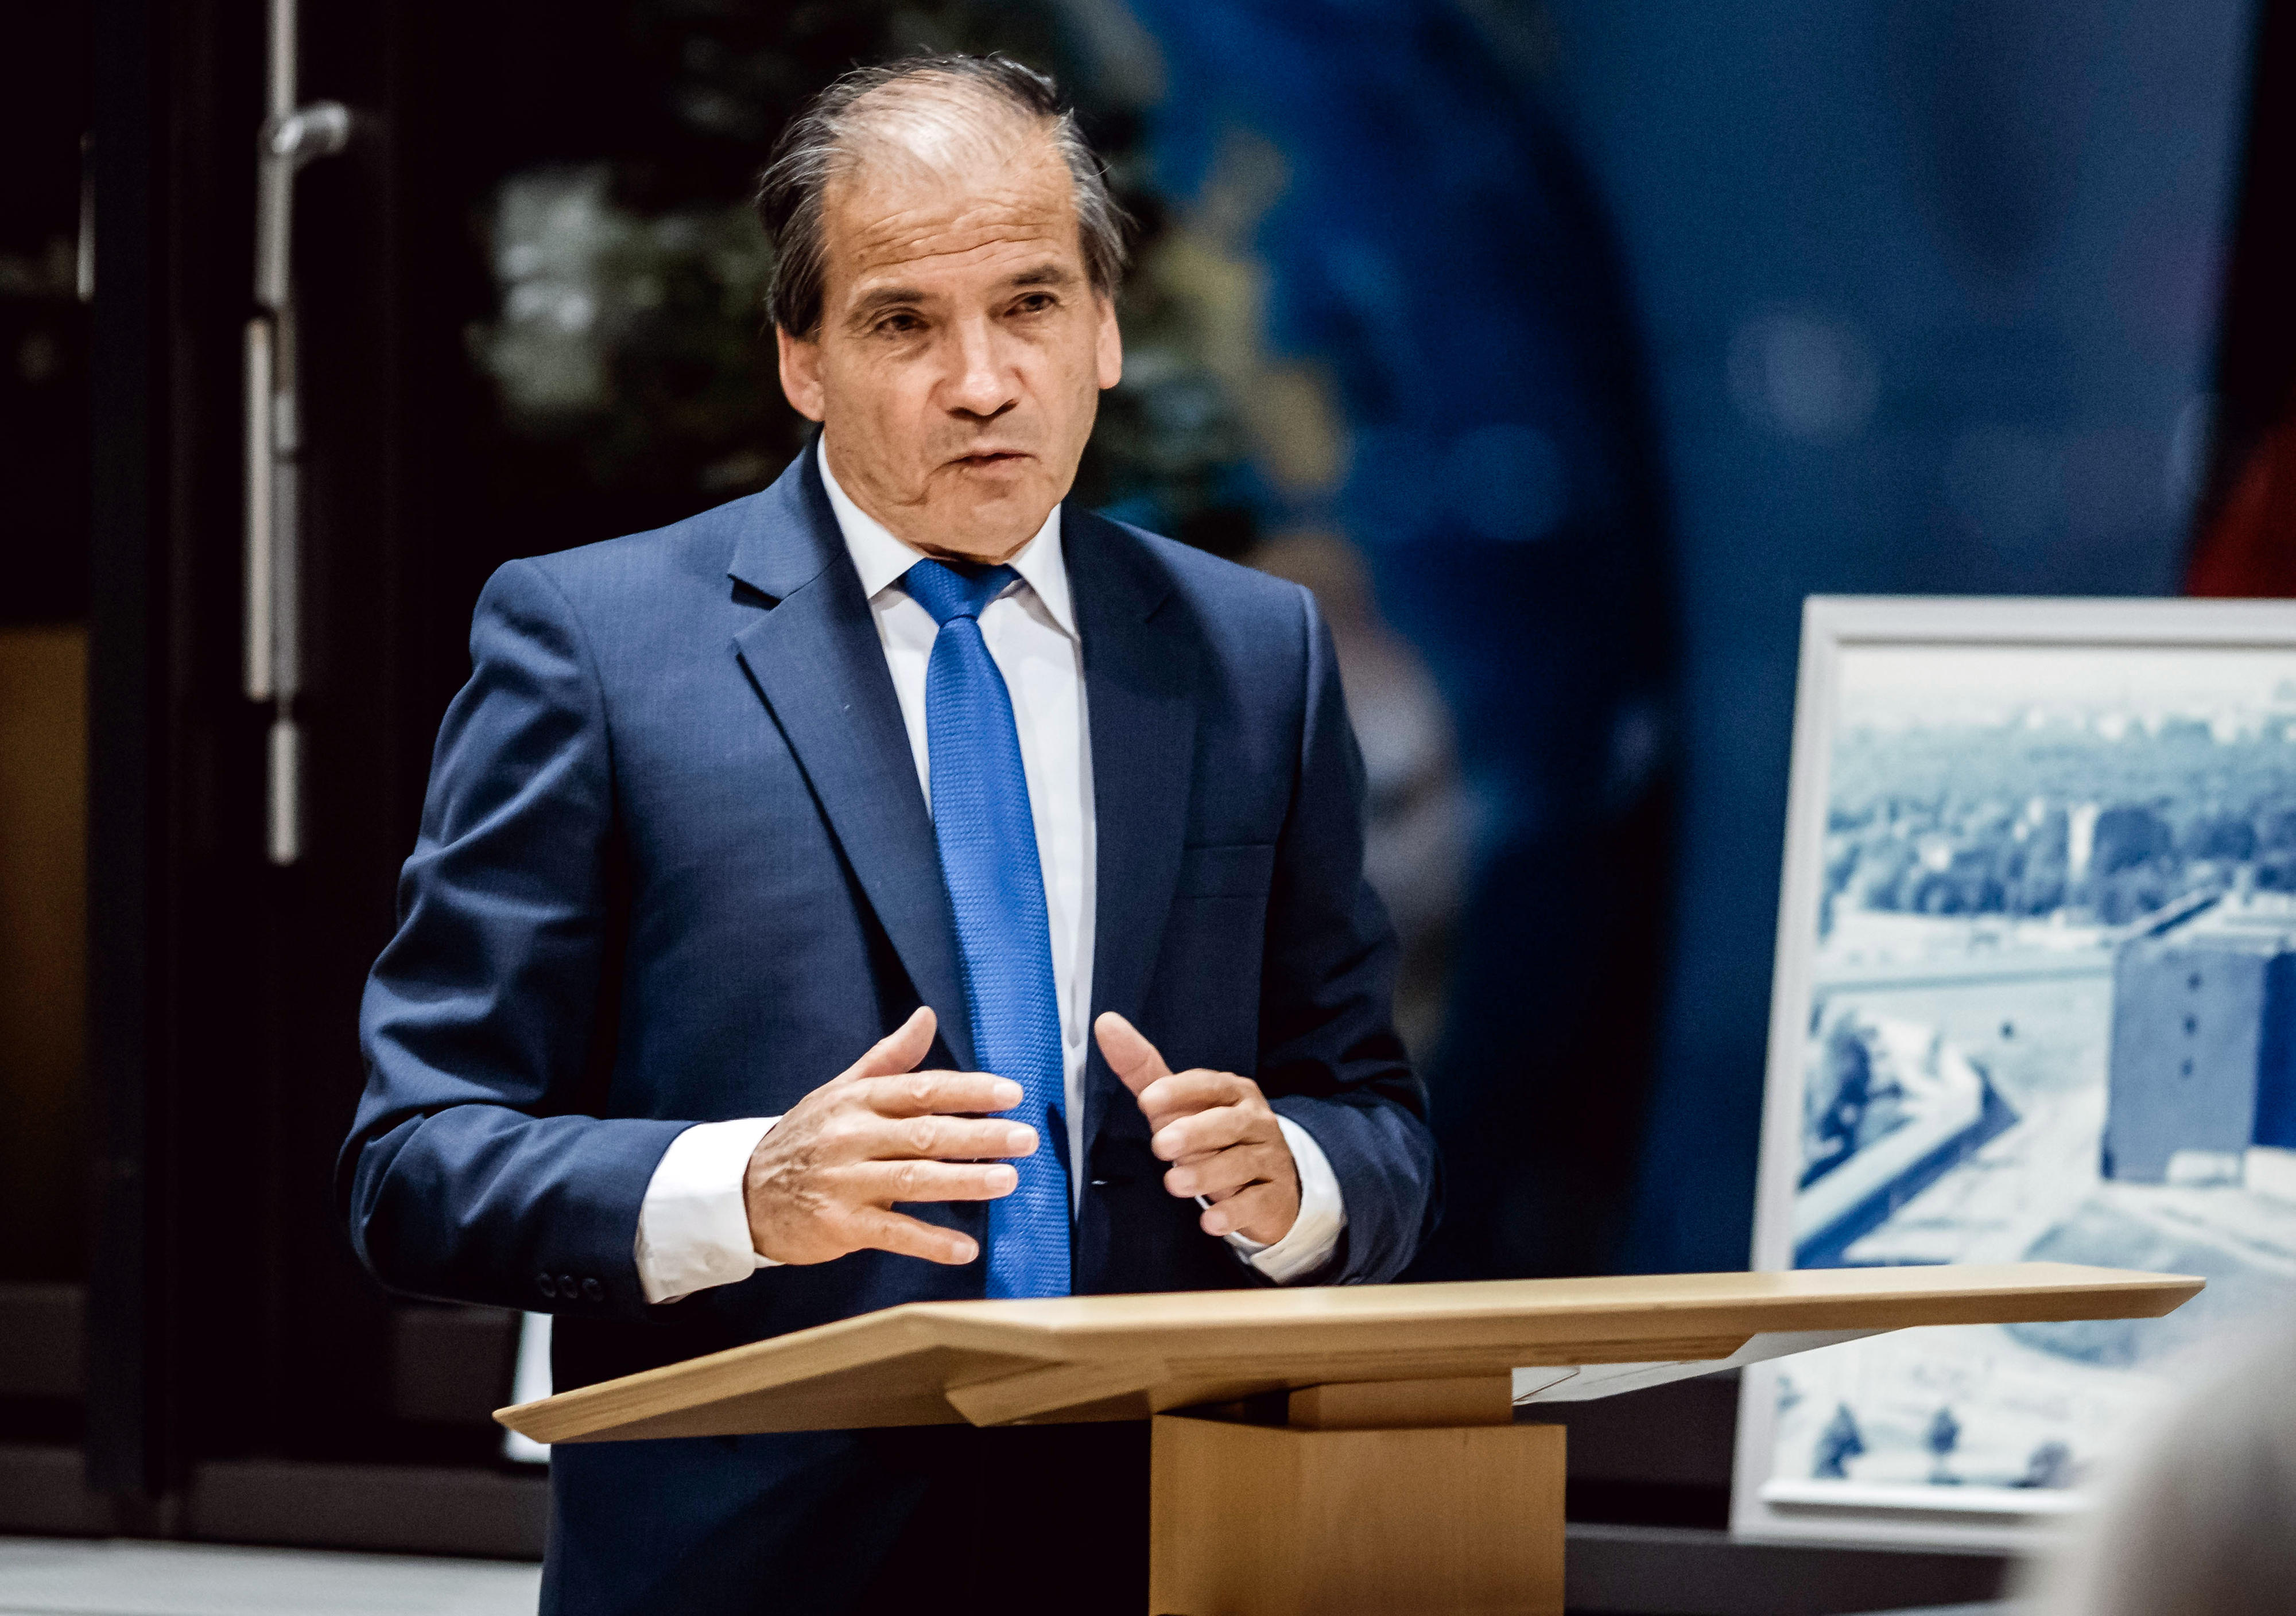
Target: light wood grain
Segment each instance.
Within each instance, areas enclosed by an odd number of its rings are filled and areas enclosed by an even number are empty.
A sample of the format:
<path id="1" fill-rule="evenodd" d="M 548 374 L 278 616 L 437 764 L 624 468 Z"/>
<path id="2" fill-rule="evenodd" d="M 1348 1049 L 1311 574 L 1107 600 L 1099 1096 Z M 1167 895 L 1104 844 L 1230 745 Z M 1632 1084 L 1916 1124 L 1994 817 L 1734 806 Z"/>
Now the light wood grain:
<path id="1" fill-rule="evenodd" d="M 1155 1419 L 1152 1441 L 1150 1612 L 1177 1616 L 1556 1616 L 1562 1611 L 1564 1431 L 1554 1425 L 1478 1425 L 1421 1430 L 1298 1431 L 1167 1416 Z"/>
<path id="2" fill-rule="evenodd" d="M 1291 1392 L 1287 1404 L 1289 1425 L 1295 1429 L 1324 1430 L 1414 1429 L 1456 1426 L 1511 1424 L 1514 1418 L 1512 1376 L 1492 1375 L 1447 1379 L 1324 1383 Z"/>
<path id="3" fill-rule="evenodd" d="M 2027 1263 L 1198 1293 L 902 1305 L 501 1410 L 498 1421 L 545 1442 L 964 1422 L 968 1415 L 948 1394 L 957 1389 L 984 1421 L 1141 1418 L 1175 1408 L 1332 1383 L 1495 1376 L 1520 1366 L 1723 1360 L 1759 1333 L 1890 1329 L 1914 1326 L 2160 1317 L 2200 1291 L 2199 1278 L 2045 1263 Z M 1139 1388 L 1083 1366 L 1161 1364 L 1164 1377 Z M 1021 1380 L 1004 1395 L 988 1387 L 1069 1366 L 1078 1372 Z"/>
<path id="4" fill-rule="evenodd" d="M 972 1424 L 984 1426 L 1024 1422 L 1037 1416 L 1144 1392 L 1172 1378 L 1161 1360 L 1119 1359 L 1111 1360 L 1095 1359 L 1037 1367 L 990 1380 L 947 1388 L 945 1396 Z"/>

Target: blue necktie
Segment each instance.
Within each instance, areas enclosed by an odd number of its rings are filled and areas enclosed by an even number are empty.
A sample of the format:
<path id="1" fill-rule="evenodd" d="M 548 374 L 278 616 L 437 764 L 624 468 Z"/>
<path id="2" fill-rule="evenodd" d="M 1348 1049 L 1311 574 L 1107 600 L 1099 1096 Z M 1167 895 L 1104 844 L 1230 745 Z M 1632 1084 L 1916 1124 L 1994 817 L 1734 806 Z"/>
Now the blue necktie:
<path id="1" fill-rule="evenodd" d="M 1010 695 L 977 624 L 978 615 L 1017 577 L 1010 567 L 981 567 L 920 560 L 904 575 L 904 587 L 940 624 L 926 669 L 926 713 L 932 814 L 939 856 L 956 926 L 978 1067 L 1021 1083 L 1025 1096 L 1017 1115 L 1039 1131 L 1037 1153 L 1015 1163 L 1019 1184 L 1012 1195 L 989 1203 L 986 1294 L 991 1297 L 1066 1296 L 1070 1291 L 1069 1194 L 1055 1141 L 1064 1090 L 1062 1040 L 1035 829 Z"/>

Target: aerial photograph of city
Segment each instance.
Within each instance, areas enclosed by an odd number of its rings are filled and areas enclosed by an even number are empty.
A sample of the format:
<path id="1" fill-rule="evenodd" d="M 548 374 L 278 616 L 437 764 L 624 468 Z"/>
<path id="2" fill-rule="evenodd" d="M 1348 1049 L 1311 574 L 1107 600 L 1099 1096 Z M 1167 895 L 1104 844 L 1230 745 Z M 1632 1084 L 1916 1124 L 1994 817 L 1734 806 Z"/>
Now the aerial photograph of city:
<path id="1" fill-rule="evenodd" d="M 2203 1275 L 2210 1289 L 2169 1319 L 1914 1331 L 1808 1353 L 1780 1367 L 1767 1501 L 2029 1515 L 2066 1507 L 2194 1363 L 2296 1300 L 2296 651 L 2207 647 L 1847 647 L 1841 651 L 1802 1072 L 1792 1260 L 1799 1268 L 2049 1259 Z"/>

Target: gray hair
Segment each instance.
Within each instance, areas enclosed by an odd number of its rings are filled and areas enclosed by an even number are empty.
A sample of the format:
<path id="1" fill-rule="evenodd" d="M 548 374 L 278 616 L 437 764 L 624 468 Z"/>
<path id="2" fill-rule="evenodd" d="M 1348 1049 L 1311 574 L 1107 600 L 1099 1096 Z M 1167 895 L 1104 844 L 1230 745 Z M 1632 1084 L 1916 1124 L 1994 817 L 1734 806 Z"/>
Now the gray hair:
<path id="1" fill-rule="evenodd" d="M 1070 175 L 1083 257 L 1091 286 L 1101 296 L 1113 298 L 1126 265 L 1128 216 L 1110 195 L 1103 169 L 1050 78 L 1002 54 L 925 54 L 850 70 L 829 85 L 787 125 L 758 182 L 754 205 L 775 250 L 767 309 L 775 324 L 798 337 L 811 337 L 821 321 L 824 278 L 823 197 L 829 184 L 853 165 L 857 145 L 881 133 L 891 116 L 917 102 L 939 101 L 944 124 L 955 102 L 974 111 L 985 104 L 1044 127 Z M 896 88 L 915 95 L 886 96 Z"/>

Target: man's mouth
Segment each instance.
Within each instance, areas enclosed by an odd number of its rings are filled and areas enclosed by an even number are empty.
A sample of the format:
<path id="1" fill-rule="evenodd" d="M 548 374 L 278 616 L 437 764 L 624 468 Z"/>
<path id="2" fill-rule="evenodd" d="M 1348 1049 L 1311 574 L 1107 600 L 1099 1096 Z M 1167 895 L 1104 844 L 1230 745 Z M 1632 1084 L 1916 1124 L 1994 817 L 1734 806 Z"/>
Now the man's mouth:
<path id="1" fill-rule="evenodd" d="M 968 469 L 985 469 L 1018 462 L 1029 457 L 1018 451 L 982 451 L 956 458 L 951 464 Z"/>

